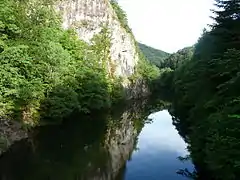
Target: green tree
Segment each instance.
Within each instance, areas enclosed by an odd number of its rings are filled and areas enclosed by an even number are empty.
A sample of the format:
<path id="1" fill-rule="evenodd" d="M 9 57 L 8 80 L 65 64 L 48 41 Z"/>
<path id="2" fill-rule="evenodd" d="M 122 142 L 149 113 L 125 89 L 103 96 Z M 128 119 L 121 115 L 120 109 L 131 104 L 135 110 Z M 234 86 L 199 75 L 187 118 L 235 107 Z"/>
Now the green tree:
<path id="1" fill-rule="evenodd" d="M 161 68 L 163 63 L 165 59 L 169 57 L 170 54 L 165 52 L 151 47 L 141 43 L 138 43 L 138 45 L 140 49 L 148 61 L 160 68 Z"/>
<path id="2" fill-rule="evenodd" d="M 196 45 L 192 58 L 182 64 L 176 67 L 173 73 L 173 77 L 167 85 L 173 90 L 173 102 L 171 112 L 173 116 L 173 122 L 185 140 L 189 144 L 188 148 L 191 154 L 194 165 L 195 163 L 199 179 L 234 180 L 240 178 L 240 154 L 238 150 L 240 147 L 239 140 L 240 130 L 239 118 L 240 110 L 239 100 L 240 94 L 240 69 L 239 65 L 240 59 L 239 29 L 240 25 L 240 9 L 239 11 L 240 4 L 238 0 L 216 0 L 216 4 L 220 9 L 215 10 L 215 23 L 210 31 L 205 31 Z"/>
<path id="3" fill-rule="evenodd" d="M 102 31 L 92 39 L 91 45 L 79 40 L 77 33 L 72 30 L 63 30 L 61 27 L 61 18 L 55 11 L 53 5 L 54 1 L 18 0 L 2 0 L 0 6 L 0 62 L 1 66 L 0 73 L 0 116 L 22 121 L 24 123 L 32 126 L 41 123 L 52 123 L 59 122 L 74 111 L 78 111 L 87 113 L 94 109 L 107 108 L 118 98 L 122 98 L 123 89 L 120 80 L 114 76 L 110 76 L 108 68 L 110 60 L 110 36 L 107 27 L 102 27 Z"/>

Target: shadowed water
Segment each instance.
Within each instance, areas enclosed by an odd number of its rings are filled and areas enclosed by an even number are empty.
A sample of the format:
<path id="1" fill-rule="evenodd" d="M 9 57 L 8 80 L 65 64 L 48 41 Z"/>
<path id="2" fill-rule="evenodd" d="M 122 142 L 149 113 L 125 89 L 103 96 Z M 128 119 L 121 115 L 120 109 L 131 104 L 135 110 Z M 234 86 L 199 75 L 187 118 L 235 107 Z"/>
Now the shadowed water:
<path id="1" fill-rule="evenodd" d="M 166 110 L 151 114 L 147 119 L 148 110 L 147 112 L 145 106 L 137 103 L 115 113 L 104 113 L 85 116 L 75 115 L 61 125 L 49 126 L 38 128 L 29 134 L 29 138 L 16 143 L 5 153 L 0 158 L 0 176 L 2 180 L 86 180 L 143 180 L 145 179 L 150 180 L 161 179 L 174 180 L 185 179 L 176 173 L 177 169 L 186 168 L 192 169 L 191 163 L 182 163 L 176 158 L 179 156 L 185 156 L 187 153 L 185 144 L 173 126 L 171 117 Z"/>

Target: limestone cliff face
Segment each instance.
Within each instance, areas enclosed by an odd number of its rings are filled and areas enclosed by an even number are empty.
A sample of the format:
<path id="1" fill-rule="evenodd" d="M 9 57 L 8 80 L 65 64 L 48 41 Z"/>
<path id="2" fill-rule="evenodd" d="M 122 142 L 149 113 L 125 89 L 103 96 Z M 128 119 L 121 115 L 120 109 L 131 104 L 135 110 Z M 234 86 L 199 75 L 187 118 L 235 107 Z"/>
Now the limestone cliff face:
<path id="1" fill-rule="evenodd" d="M 139 60 L 139 57 L 136 49 L 134 40 L 131 34 L 127 33 L 125 29 L 121 25 L 116 14 L 113 9 L 109 1 L 110 0 L 66 0 L 57 2 L 56 8 L 62 16 L 63 20 L 63 27 L 66 29 L 73 28 L 78 32 L 79 38 L 89 43 L 93 36 L 101 31 L 103 25 L 107 25 L 110 32 L 111 39 L 111 43 L 110 54 L 111 60 L 115 67 L 114 74 L 118 76 L 124 77 L 125 81 L 123 84 L 126 88 L 130 89 L 133 87 L 129 87 L 129 81 L 126 81 L 126 77 L 128 77 L 134 73 L 137 64 Z"/>

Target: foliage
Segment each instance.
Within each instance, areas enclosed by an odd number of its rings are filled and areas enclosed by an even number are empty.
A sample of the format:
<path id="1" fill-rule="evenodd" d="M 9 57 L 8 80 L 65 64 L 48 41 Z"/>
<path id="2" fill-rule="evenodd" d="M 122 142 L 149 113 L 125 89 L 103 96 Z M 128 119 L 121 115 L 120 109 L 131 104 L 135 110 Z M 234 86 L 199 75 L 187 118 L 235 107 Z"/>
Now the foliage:
<path id="1" fill-rule="evenodd" d="M 144 44 L 138 43 L 138 45 L 140 49 L 148 61 L 150 61 L 150 62 L 158 67 L 162 67 L 162 64 L 167 57 L 169 57 L 170 54 L 165 52 L 151 47 Z"/>
<path id="2" fill-rule="evenodd" d="M 165 59 L 164 60 L 159 67 L 162 68 L 172 68 L 170 69 L 174 70 L 183 64 L 187 61 L 191 60 L 192 56 L 193 56 L 194 48 L 195 47 L 187 47 L 183 49 L 182 49 L 177 52 L 172 54 Z"/>
<path id="3" fill-rule="evenodd" d="M 33 0 L 23 1 L 4 0 L 0 5 L 0 63 L 1 67 L 0 72 L 0 116 L 10 117 L 21 120 L 25 123 L 32 125 L 37 124 L 39 120 L 43 119 L 49 123 L 59 122 L 74 111 L 78 111 L 87 113 L 93 109 L 108 108 L 114 102 L 123 97 L 123 89 L 118 79 L 113 76 L 108 76 L 107 62 L 110 61 L 109 53 L 110 43 L 110 37 L 107 28 L 103 27 L 101 32 L 92 39 L 91 46 L 80 40 L 77 35 L 73 30 L 63 30 L 61 27 L 61 21 L 59 17 L 55 12 L 49 1 L 37 1 Z"/>
<path id="4" fill-rule="evenodd" d="M 191 60 L 192 57 L 194 52 L 194 47 L 187 47 L 183 49 L 182 49 L 177 52 L 170 55 L 163 60 L 158 67 L 159 71 L 158 76 L 156 75 L 154 79 L 153 78 L 150 84 L 150 88 L 152 93 L 159 98 L 164 99 L 168 101 L 170 101 L 173 93 L 173 87 L 174 70 L 175 70 Z"/>
<path id="5" fill-rule="evenodd" d="M 190 61 L 193 55 L 194 51 L 194 47 L 186 47 L 173 54 L 169 55 L 158 65 L 159 70 L 157 74 L 151 80 L 149 84 L 152 94 L 157 97 L 165 100 L 170 101 L 174 90 L 173 91 L 173 86 L 174 70 L 181 67 L 182 66 L 189 61 Z"/>
<path id="6" fill-rule="evenodd" d="M 147 61 L 145 57 L 141 51 L 137 46 L 136 49 L 136 50 L 139 57 L 139 61 L 135 69 L 135 73 L 129 78 L 132 83 L 136 83 L 136 81 L 140 79 L 144 81 L 143 83 L 149 86 L 147 87 L 150 87 L 154 79 L 155 80 L 158 77 L 160 72 L 158 68 L 154 65 L 148 61 Z"/>
<path id="7" fill-rule="evenodd" d="M 118 0 L 110 0 L 111 5 L 114 10 L 114 11 L 116 14 L 118 19 L 122 26 L 128 33 L 132 34 L 132 31 L 128 25 L 128 21 L 126 12 L 123 10 L 122 9 L 119 5 L 117 1 Z"/>
<path id="8" fill-rule="evenodd" d="M 151 84 L 151 82 L 159 76 L 159 71 L 155 64 L 149 62 L 149 60 L 145 57 L 144 53 L 139 45 L 135 39 L 130 28 L 128 24 L 128 21 L 126 13 L 121 8 L 117 1 L 118 0 L 111 0 L 110 2 L 115 12 L 122 27 L 129 33 L 132 38 L 135 45 L 135 49 L 137 54 L 139 58 L 139 61 L 135 70 L 134 74 L 133 74 L 129 77 L 129 81 L 130 79 L 131 83 L 135 83 L 139 80 L 141 80 L 141 82 L 148 85 L 149 87 Z"/>
<path id="9" fill-rule="evenodd" d="M 152 81 L 157 77 L 158 77 L 159 73 L 159 69 L 155 66 L 153 65 L 149 62 L 144 59 L 145 60 L 140 60 L 139 64 L 138 65 L 138 73 L 141 74 L 141 75 L 143 78 L 144 79 L 148 82 L 150 83 Z"/>
<path id="10" fill-rule="evenodd" d="M 164 69 L 160 69 L 160 71 L 159 76 L 152 81 L 150 86 L 152 94 L 156 97 L 167 101 L 170 101 L 173 91 L 172 87 L 172 83 L 174 75 L 174 71 L 172 69 L 168 68 L 162 68 Z"/>
<path id="11" fill-rule="evenodd" d="M 212 27 L 211 32 L 204 31 L 203 35 L 195 46 L 195 50 L 191 59 L 186 61 L 180 66 L 174 66 L 175 71 L 167 84 L 174 91 L 173 102 L 173 106 L 171 110 L 173 117 L 173 122 L 176 126 L 183 137 L 189 144 L 188 148 L 191 154 L 194 165 L 195 164 L 199 179 L 233 180 L 240 178 L 240 155 L 239 150 L 240 146 L 239 141 L 240 129 L 239 131 L 240 123 L 239 118 L 240 110 L 240 70 L 239 72 L 240 52 L 239 36 L 240 28 L 240 6 L 238 1 L 230 0 L 221 1 L 216 0 L 216 4 L 222 9 L 215 12 L 217 16 L 215 18 L 216 22 Z"/>

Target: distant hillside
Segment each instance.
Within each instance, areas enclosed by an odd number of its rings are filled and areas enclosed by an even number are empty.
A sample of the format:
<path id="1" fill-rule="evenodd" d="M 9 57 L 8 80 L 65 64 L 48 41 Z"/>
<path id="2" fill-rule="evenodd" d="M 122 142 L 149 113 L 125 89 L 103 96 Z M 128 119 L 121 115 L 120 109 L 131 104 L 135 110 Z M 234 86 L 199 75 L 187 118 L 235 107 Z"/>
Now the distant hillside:
<path id="1" fill-rule="evenodd" d="M 191 60 L 194 53 L 194 46 L 190 46 L 192 47 L 186 47 L 182 49 L 181 49 L 175 53 L 172 54 L 163 61 L 160 67 L 161 68 L 170 68 L 174 70 L 187 61 Z"/>
<path id="2" fill-rule="evenodd" d="M 156 49 L 151 47 L 144 44 L 138 43 L 139 45 L 139 47 L 147 59 L 154 64 L 159 67 L 160 67 L 164 60 L 165 59 L 169 57 L 170 55 L 170 54 L 161 50 Z"/>

